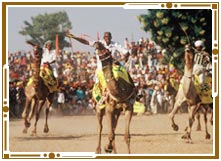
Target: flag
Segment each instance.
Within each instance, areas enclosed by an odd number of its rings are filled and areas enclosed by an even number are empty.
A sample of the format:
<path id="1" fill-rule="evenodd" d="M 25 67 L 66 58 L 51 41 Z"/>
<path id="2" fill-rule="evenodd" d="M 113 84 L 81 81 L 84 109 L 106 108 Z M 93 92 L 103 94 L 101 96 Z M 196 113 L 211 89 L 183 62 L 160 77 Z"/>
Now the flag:
<path id="1" fill-rule="evenodd" d="M 59 51 L 59 38 L 57 33 L 56 36 L 56 55 L 58 56 L 60 54 Z"/>

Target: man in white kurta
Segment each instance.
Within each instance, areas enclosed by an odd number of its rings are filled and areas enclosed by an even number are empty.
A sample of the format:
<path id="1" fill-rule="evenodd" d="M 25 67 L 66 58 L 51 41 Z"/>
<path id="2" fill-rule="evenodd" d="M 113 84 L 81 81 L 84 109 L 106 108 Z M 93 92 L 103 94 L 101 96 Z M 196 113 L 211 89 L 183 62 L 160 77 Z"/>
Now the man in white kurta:
<path id="1" fill-rule="evenodd" d="M 46 64 L 50 66 L 53 73 L 53 77 L 54 76 L 56 80 L 57 86 L 59 85 L 58 80 L 58 74 L 56 66 L 56 51 L 54 50 L 52 50 L 52 41 L 48 40 L 45 44 L 43 50 L 42 58 L 41 63 L 42 67 L 43 66 Z"/>

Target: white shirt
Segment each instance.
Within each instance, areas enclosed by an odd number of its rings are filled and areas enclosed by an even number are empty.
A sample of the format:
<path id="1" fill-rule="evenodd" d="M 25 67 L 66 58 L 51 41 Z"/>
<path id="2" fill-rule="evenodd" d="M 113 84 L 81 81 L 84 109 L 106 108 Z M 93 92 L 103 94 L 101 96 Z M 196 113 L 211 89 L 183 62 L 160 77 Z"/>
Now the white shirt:
<path id="1" fill-rule="evenodd" d="M 47 62 L 51 63 L 52 61 L 56 61 L 56 52 L 55 50 L 51 50 L 49 51 L 46 47 L 45 49 L 44 47 L 42 56 L 41 65 L 42 65 Z M 56 63 L 53 63 L 49 65 L 51 66 L 51 67 L 54 75 L 57 79 L 58 75 L 56 67 Z"/>
<path id="2" fill-rule="evenodd" d="M 58 92 L 58 97 L 57 102 L 60 103 L 65 103 L 65 96 L 63 92 Z"/>
<path id="3" fill-rule="evenodd" d="M 47 62 L 49 62 L 49 63 L 55 60 L 56 60 L 56 54 L 55 50 L 50 50 L 50 51 L 46 48 L 44 48 L 43 51 L 42 57 L 41 64 L 43 64 Z"/>
<path id="4" fill-rule="evenodd" d="M 111 53 L 113 58 L 117 60 L 119 60 L 120 56 L 119 58 L 119 53 L 122 57 L 122 53 L 124 55 L 129 52 L 127 51 L 129 50 L 127 50 L 118 43 L 113 41 L 112 40 L 108 46 L 105 40 L 99 40 L 99 42 L 101 42 L 107 50 L 108 49 Z M 101 68 L 102 67 L 101 62 L 98 56 L 99 55 L 96 55 L 97 61 L 97 68 Z M 93 46 L 96 41 L 89 41 L 89 45 L 92 46 Z"/>

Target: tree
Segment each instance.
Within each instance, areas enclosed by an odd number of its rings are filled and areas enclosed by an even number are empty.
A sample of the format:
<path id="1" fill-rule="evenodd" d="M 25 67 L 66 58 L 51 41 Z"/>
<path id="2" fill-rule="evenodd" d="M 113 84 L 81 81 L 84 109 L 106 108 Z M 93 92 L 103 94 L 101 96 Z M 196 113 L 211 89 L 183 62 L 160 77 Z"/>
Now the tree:
<path id="1" fill-rule="evenodd" d="M 50 14 L 46 13 L 45 14 L 41 14 L 35 17 L 31 17 L 32 23 L 27 22 L 29 21 L 24 21 L 25 26 L 19 33 L 23 35 L 27 35 L 32 39 L 29 39 L 35 43 L 42 45 L 48 40 L 50 40 L 54 42 L 55 45 L 55 40 L 56 34 L 58 34 L 59 40 L 59 48 L 62 49 L 65 47 L 69 47 L 69 42 L 63 39 L 65 39 L 65 35 L 67 30 L 73 28 L 71 27 L 71 23 L 69 20 L 68 16 L 66 12 L 57 12 L 59 13 L 54 13 Z"/>
<path id="2" fill-rule="evenodd" d="M 138 16 L 138 19 L 142 25 L 143 30 L 152 34 L 152 40 L 163 49 L 166 49 L 167 51 L 164 56 L 164 61 L 166 64 L 171 63 L 177 67 L 178 69 L 182 69 L 184 65 L 183 60 L 183 55 L 184 47 L 187 43 L 193 46 L 193 44 L 196 40 L 200 40 L 204 41 L 205 46 L 205 50 L 211 53 L 212 49 L 212 10 L 206 9 L 184 9 L 176 10 L 167 9 L 163 10 L 148 10 L 148 13 Z"/>

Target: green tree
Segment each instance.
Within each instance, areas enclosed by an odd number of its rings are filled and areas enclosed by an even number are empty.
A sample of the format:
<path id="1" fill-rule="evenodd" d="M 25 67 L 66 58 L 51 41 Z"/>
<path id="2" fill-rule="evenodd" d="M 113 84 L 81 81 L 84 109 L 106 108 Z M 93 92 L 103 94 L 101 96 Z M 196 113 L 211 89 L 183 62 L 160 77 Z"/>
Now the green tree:
<path id="1" fill-rule="evenodd" d="M 18 32 L 22 35 L 28 35 L 30 38 L 30 40 L 41 45 L 42 45 L 48 40 L 50 40 L 54 42 L 55 45 L 55 42 L 56 34 L 58 34 L 59 40 L 59 48 L 62 49 L 69 46 L 69 44 L 65 39 L 65 35 L 67 30 L 72 28 L 71 25 L 71 21 L 70 23 L 69 18 L 66 12 L 61 12 L 48 14 L 48 13 L 38 15 L 35 17 L 31 17 L 32 22 L 24 21 L 25 27 L 20 31 Z"/>
<path id="2" fill-rule="evenodd" d="M 148 10 L 147 14 L 143 14 L 137 17 L 142 25 L 142 29 L 147 32 L 148 32 L 152 35 L 151 39 L 158 45 L 163 49 L 166 49 L 167 51 L 164 58 L 164 63 L 167 64 L 169 62 L 175 65 L 178 69 L 182 69 L 184 65 L 183 59 L 183 55 L 184 47 L 187 43 L 193 46 L 196 40 L 200 40 L 204 41 L 205 46 L 205 50 L 211 54 L 212 40 L 212 10 L 202 9 L 186 9 L 178 10 L 166 9 L 164 10 Z"/>

